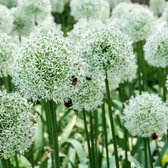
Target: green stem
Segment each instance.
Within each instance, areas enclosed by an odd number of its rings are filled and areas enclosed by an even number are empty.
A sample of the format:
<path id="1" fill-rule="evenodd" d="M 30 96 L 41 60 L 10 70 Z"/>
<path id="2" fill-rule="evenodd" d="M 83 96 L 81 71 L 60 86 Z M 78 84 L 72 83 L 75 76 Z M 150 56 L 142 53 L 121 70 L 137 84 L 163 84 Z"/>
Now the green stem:
<path id="1" fill-rule="evenodd" d="M 108 106 L 110 121 L 111 128 L 113 140 L 114 150 L 115 158 L 116 168 L 119 168 L 119 163 L 118 152 L 116 138 L 115 129 L 113 117 L 112 104 L 110 93 L 109 85 L 108 80 L 108 76 L 106 71 L 106 77 L 105 81 L 106 89 L 107 98 Z"/>
<path id="2" fill-rule="evenodd" d="M 89 158 L 90 168 L 93 168 L 93 161 L 92 156 L 93 158 L 92 153 L 90 143 L 88 130 L 87 125 L 86 117 L 86 113 L 83 109 L 83 115 L 85 130 L 86 136 L 88 148 L 89 154 Z"/>
<path id="3" fill-rule="evenodd" d="M 90 135 L 91 139 L 91 146 L 92 156 L 94 156 L 93 159 L 93 164 L 94 162 L 93 168 L 96 168 L 96 162 L 97 162 L 95 150 L 96 150 L 95 147 L 95 141 L 93 140 L 95 140 L 93 131 L 94 131 L 93 123 L 93 119 L 92 112 L 89 112 L 90 118 L 90 133 L 91 137 Z"/>
<path id="4" fill-rule="evenodd" d="M 19 168 L 18 157 L 17 159 L 17 155 L 16 153 L 15 158 L 16 168 Z"/>
<path id="5" fill-rule="evenodd" d="M 150 162 L 150 167 L 153 168 L 153 163 L 151 151 L 149 138 L 146 139 L 148 148 Z"/>
<path id="6" fill-rule="evenodd" d="M 10 159 L 1 159 L 2 167 L 5 168 L 10 168 L 11 167 L 10 164 Z"/>
<path id="7" fill-rule="evenodd" d="M 99 124 L 98 123 L 98 111 L 95 110 L 93 113 L 94 117 L 94 132 L 95 146 L 95 154 L 96 160 L 95 158 L 96 162 L 96 167 L 99 168 L 99 161 L 98 156 L 99 158 L 98 153 L 99 149 L 98 148 L 98 135 L 99 131 L 98 128 Z"/>
<path id="8" fill-rule="evenodd" d="M 155 142 L 155 143 L 158 154 L 159 161 L 160 167 L 162 167 L 161 158 L 159 147 L 156 139 Z"/>
<path id="9" fill-rule="evenodd" d="M 107 135 L 106 122 L 105 109 L 105 105 L 103 102 L 102 109 L 102 115 L 103 123 L 102 121 L 103 125 L 104 138 L 105 144 L 106 154 L 107 160 L 106 158 L 107 164 L 107 168 L 110 168 L 109 154 L 108 151 L 108 140 Z"/>
<path id="10" fill-rule="evenodd" d="M 138 43 L 137 41 L 137 52 L 138 68 L 138 75 L 139 87 L 140 93 L 145 90 L 147 90 L 147 83 L 148 85 L 147 81 L 146 66 L 145 59 L 144 59 L 143 44 L 144 44 L 143 41 L 139 41 Z"/>
<path id="11" fill-rule="evenodd" d="M 60 168 L 59 151 L 58 133 L 58 129 L 56 110 L 56 104 L 52 101 L 47 101 L 46 100 L 44 108 L 45 106 L 46 117 L 48 129 L 50 144 L 53 147 L 54 151 L 52 154 L 52 167 L 55 168 Z"/>
<path id="12" fill-rule="evenodd" d="M 144 139 L 144 150 L 145 154 L 144 152 L 145 156 L 145 168 L 149 168 L 148 165 L 148 160 L 147 147 L 147 141 L 145 137 Z"/>

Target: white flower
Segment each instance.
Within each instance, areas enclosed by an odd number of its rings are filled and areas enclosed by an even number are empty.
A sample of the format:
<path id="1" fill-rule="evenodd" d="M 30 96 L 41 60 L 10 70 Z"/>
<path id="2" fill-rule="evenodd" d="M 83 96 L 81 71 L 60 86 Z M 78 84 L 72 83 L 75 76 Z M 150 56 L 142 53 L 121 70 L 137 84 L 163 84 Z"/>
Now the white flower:
<path id="1" fill-rule="evenodd" d="M 119 4 L 119 3 L 126 2 L 132 2 L 129 0 L 106 0 L 111 4 L 109 5 L 113 8 Z"/>
<path id="2" fill-rule="evenodd" d="M 149 4 L 149 8 L 153 11 L 156 16 L 161 16 L 163 12 L 166 5 L 166 4 L 165 0 L 150 0 Z"/>
<path id="3" fill-rule="evenodd" d="M 51 0 L 52 12 L 62 13 L 64 11 L 64 7 L 66 3 L 66 1 L 64 0 Z"/>
<path id="4" fill-rule="evenodd" d="M 86 32 L 91 31 L 96 31 L 97 28 L 98 30 L 101 25 L 102 27 L 102 23 L 101 20 L 89 20 L 89 21 L 85 19 L 80 19 L 74 26 L 74 28 L 68 33 L 68 37 L 67 38 L 69 42 L 75 45 L 86 35 Z"/>
<path id="5" fill-rule="evenodd" d="M 112 18 L 116 18 L 120 19 L 120 25 L 117 27 L 120 27 L 120 30 L 124 32 L 130 36 L 134 42 L 145 40 L 148 36 L 152 34 L 155 29 L 155 21 L 156 21 L 152 12 L 146 7 L 138 4 L 124 3 L 120 3 L 119 5 L 115 7 L 112 13 Z"/>
<path id="6" fill-rule="evenodd" d="M 13 24 L 13 26 L 12 33 L 20 36 L 25 36 L 29 35 L 32 30 L 34 26 L 34 17 L 33 19 L 32 15 L 28 15 L 24 12 L 26 11 L 20 7 L 16 7 L 18 8 L 15 8 L 12 10 L 14 19 Z"/>
<path id="7" fill-rule="evenodd" d="M 0 5 L 0 31 L 7 33 L 10 33 L 12 29 L 13 22 L 13 18 L 12 14 L 8 8 L 6 6 Z"/>
<path id="8" fill-rule="evenodd" d="M 35 132 L 35 126 L 33 122 L 35 118 L 32 113 L 33 109 L 32 105 L 28 103 L 26 99 L 22 98 L 19 94 L 15 93 L 7 94 L 9 93 L 4 92 L 0 92 L 0 157 L 7 159 L 17 153 L 22 154 L 31 146 Z"/>
<path id="9" fill-rule="evenodd" d="M 75 17 L 76 20 L 78 20 L 82 18 L 91 19 L 100 19 L 105 20 L 109 17 L 110 13 L 110 10 L 108 2 L 103 0 L 71 0 L 70 7 L 71 5 L 71 15 Z"/>
<path id="10" fill-rule="evenodd" d="M 133 52 L 132 42 L 129 37 L 125 34 L 116 29 L 115 29 L 110 26 L 106 25 L 101 25 L 97 31 L 87 31 L 83 39 L 79 42 L 78 49 L 82 58 L 91 66 L 93 71 L 102 70 L 100 71 L 107 72 L 108 74 L 108 78 L 111 84 L 111 89 L 116 89 L 118 86 L 120 82 L 127 78 L 128 74 L 128 70 L 130 65 L 135 63 L 136 65 L 135 56 Z"/>
<path id="11" fill-rule="evenodd" d="M 166 133 L 168 125 L 168 109 L 165 103 L 163 102 L 162 102 L 161 98 L 154 94 L 150 94 L 146 92 L 145 94 L 145 92 L 141 95 L 139 95 L 130 99 L 128 104 L 126 104 L 123 112 L 124 114 L 124 125 L 133 136 L 148 137 L 155 133 L 156 135 L 161 136 L 165 133 Z"/>
<path id="12" fill-rule="evenodd" d="M 8 73 L 8 68 L 10 61 L 10 60 L 12 57 L 12 53 L 15 47 L 15 40 L 6 34 L 0 33 L 0 77 L 7 76 L 9 72 Z"/>
<path id="13" fill-rule="evenodd" d="M 80 111 L 84 110 L 89 111 L 97 109 L 97 107 L 101 105 L 103 101 L 105 90 L 104 81 L 105 77 L 102 73 L 101 71 L 96 73 L 91 72 L 89 67 L 82 59 L 78 58 L 73 67 L 69 73 L 69 84 L 67 88 L 66 95 L 68 97 L 65 97 L 64 102 L 65 106 L 69 107 L 67 106 L 69 105 L 74 109 L 78 111 Z"/>
<path id="14" fill-rule="evenodd" d="M 167 46 L 168 40 L 168 28 L 164 28 L 160 30 L 160 31 L 153 35 L 148 38 L 145 47 L 144 45 L 145 57 L 146 61 L 151 65 L 158 67 L 167 67 L 168 65 L 168 44 Z"/>
<path id="15" fill-rule="evenodd" d="M 18 57 L 14 56 L 13 65 L 11 66 L 11 70 L 13 69 L 14 73 L 13 74 L 13 81 L 18 87 L 22 94 L 27 98 L 35 100 L 48 99 L 50 100 L 53 99 L 57 102 L 61 102 L 63 99 L 65 94 L 64 89 L 67 85 L 65 83 L 69 81 L 67 75 L 71 66 L 70 58 L 72 57 L 73 53 L 71 49 L 67 45 L 63 36 L 62 37 L 62 33 L 57 30 L 54 32 L 44 32 L 40 34 L 34 36 L 32 35 L 28 41 L 24 43 L 22 48 L 18 52 Z"/>
<path id="16" fill-rule="evenodd" d="M 17 4 L 17 0 L 0 0 L 0 4 L 2 4 L 10 8 L 13 7 L 15 7 Z"/>
<path id="17" fill-rule="evenodd" d="M 32 15 L 36 24 L 44 20 L 46 16 L 48 16 L 49 13 L 50 15 L 51 9 L 51 5 L 49 0 L 19 0 L 18 5 L 24 10 L 27 15 Z"/>

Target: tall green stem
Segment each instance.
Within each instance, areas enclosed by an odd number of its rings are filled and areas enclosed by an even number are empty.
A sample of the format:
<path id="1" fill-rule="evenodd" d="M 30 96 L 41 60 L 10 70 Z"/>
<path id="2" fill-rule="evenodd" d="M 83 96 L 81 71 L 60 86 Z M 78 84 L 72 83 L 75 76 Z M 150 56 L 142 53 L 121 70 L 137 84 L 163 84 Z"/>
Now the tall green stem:
<path id="1" fill-rule="evenodd" d="M 60 168 L 59 151 L 58 133 L 58 129 L 56 110 L 56 104 L 54 102 L 50 101 L 46 101 L 42 102 L 44 103 L 44 108 L 45 108 L 47 124 L 49 136 L 50 145 L 53 147 L 54 151 L 52 154 L 52 167 L 55 168 Z"/>
<path id="2" fill-rule="evenodd" d="M 119 168 L 119 163 L 118 152 L 116 138 L 115 129 L 113 117 L 112 104 L 112 102 L 110 94 L 109 84 L 108 79 L 108 75 L 106 71 L 106 77 L 105 81 L 106 89 L 107 98 L 108 106 L 110 121 L 111 128 L 112 132 L 113 141 L 114 149 L 115 158 L 116 168 Z"/>
<path id="3" fill-rule="evenodd" d="M 144 139 L 144 147 L 145 161 L 145 168 L 149 168 L 148 165 L 148 160 L 147 147 L 147 141 L 145 137 Z"/>
<path id="4" fill-rule="evenodd" d="M 148 86 L 146 71 L 146 66 L 144 58 L 143 46 L 144 42 L 142 41 L 138 41 L 136 45 L 137 45 L 137 53 L 138 69 L 138 75 L 139 87 L 140 93 L 145 90 L 147 90 L 147 84 Z"/>
<path id="5" fill-rule="evenodd" d="M 2 167 L 3 168 L 11 168 L 10 163 L 10 159 L 1 159 Z"/>
<path id="6" fill-rule="evenodd" d="M 86 113 L 83 109 L 83 115 L 85 130 L 86 136 L 88 148 L 89 154 L 89 160 L 90 168 L 93 168 L 93 158 L 90 144 L 89 135 L 88 129 L 87 126 Z"/>
<path id="7" fill-rule="evenodd" d="M 150 162 L 150 167 L 153 168 L 153 163 L 151 151 L 149 138 L 146 139 L 148 148 Z"/>
<path id="8" fill-rule="evenodd" d="M 102 119 L 103 126 L 104 138 L 105 145 L 106 153 L 107 160 L 106 158 L 107 162 L 107 168 L 110 168 L 109 156 L 108 147 L 108 140 L 107 135 L 106 122 L 106 118 L 105 114 L 106 116 L 105 111 L 105 105 L 103 102 L 102 109 L 102 117 L 103 121 Z"/>

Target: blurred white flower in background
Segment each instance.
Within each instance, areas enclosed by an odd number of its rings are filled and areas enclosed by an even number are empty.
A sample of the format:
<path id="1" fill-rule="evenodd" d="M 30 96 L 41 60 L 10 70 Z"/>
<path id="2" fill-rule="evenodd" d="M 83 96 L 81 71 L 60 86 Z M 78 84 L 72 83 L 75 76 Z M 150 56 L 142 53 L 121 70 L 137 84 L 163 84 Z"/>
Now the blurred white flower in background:
<path id="1" fill-rule="evenodd" d="M 84 18 L 89 20 L 90 19 L 102 19 L 104 21 L 108 19 L 110 15 L 110 10 L 109 3 L 107 1 L 101 0 L 71 0 L 70 4 L 71 10 L 71 15 L 77 20 Z"/>
<path id="2" fill-rule="evenodd" d="M 134 42 L 138 42 L 139 41 L 144 40 L 155 31 L 155 26 L 156 28 L 155 22 L 156 20 L 154 16 L 152 11 L 151 11 L 146 7 L 138 4 L 124 3 L 120 3 L 119 5 L 115 7 L 112 13 L 112 19 L 115 18 L 119 19 L 120 20 L 119 25 L 116 26 L 119 28 L 120 28 L 120 30 L 124 32 L 130 36 Z"/>
<path id="3" fill-rule="evenodd" d="M 0 5 L 0 31 L 7 33 L 10 33 L 12 29 L 13 23 L 13 17 L 11 12 L 10 9 L 9 9 L 5 6 L 4 5 Z"/>

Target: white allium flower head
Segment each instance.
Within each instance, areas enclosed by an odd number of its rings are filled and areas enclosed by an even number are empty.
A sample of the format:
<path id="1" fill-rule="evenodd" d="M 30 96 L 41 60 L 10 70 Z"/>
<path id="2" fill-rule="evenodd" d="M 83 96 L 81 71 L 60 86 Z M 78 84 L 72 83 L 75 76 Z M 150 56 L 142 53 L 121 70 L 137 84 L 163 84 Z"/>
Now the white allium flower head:
<path id="1" fill-rule="evenodd" d="M 64 7 L 66 3 L 66 1 L 64 0 L 51 0 L 52 12 L 62 13 L 64 11 Z"/>
<path id="2" fill-rule="evenodd" d="M 64 96 L 64 89 L 66 86 L 67 79 L 67 75 L 71 66 L 70 58 L 72 57 L 73 53 L 72 51 L 65 42 L 65 40 L 61 32 L 57 31 L 55 33 L 53 32 L 42 33 L 38 35 L 32 36 L 30 38 L 24 45 L 23 43 L 23 47 L 19 53 L 17 58 L 14 57 L 13 65 L 12 65 L 11 69 L 14 68 L 13 80 L 14 84 L 16 84 L 21 92 L 26 98 L 33 99 L 34 101 L 44 99 L 49 99 L 49 100 L 53 99 L 57 102 L 62 101 Z"/>
<path id="3" fill-rule="evenodd" d="M 28 36 L 32 30 L 34 26 L 34 17 L 33 19 L 32 15 L 28 15 L 24 12 L 26 11 L 24 10 L 20 7 L 16 7 L 18 8 L 15 8 L 12 10 L 14 19 L 13 24 L 12 34 L 18 35 L 21 36 Z"/>
<path id="4" fill-rule="evenodd" d="M 119 4 L 119 3 L 126 2 L 132 2 L 129 0 L 106 0 L 111 4 L 109 5 L 113 8 Z"/>
<path id="5" fill-rule="evenodd" d="M 123 79 L 127 76 L 128 68 L 132 62 L 135 62 L 135 56 L 133 52 L 132 42 L 130 38 L 128 36 L 117 29 L 110 27 L 112 26 L 105 25 L 101 25 L 103 26 L 99 27 L 98 31 L 90 32 L 86 32 L 85 38 L 81 39 L 80 44 L 78 47 L 81 53 L 82 58 L 92 67 L 93 71 L 95 71 L 98 69 L 103 71 L 103 72 L 107 71 L 111 85 L 112 90 L 113 89 L 117 89 L 116 88 Z"/>
<path id="6" fill-rule="evenodd" d="M 26 99 L 22 98 L 18 93 L 7 93 L 4 91 L 0 91 L 0 157 L 7 159 L 17 153 L 18 154 L 22 154 L 31 146 L 35 132 L 35 125 L 33 122 L 35 119 L 34 115 L 32 114 L 33 110 L 33 108 L 32 104 L 28 103 Z"/>
<path id="7" fill-rule="evenodd" d="M 128 104 L 126 104 L 123 112 L 124 114 L 124 125 L 133 136 L 148 137 L 155 133 L 156 135 L 161 136 L 165 133 L 166 133 L 168 125 L 168 109 L 166 105 L 161 99 L 158 95 L 145 92 L 141 94 L 143 95 L 139 95 L 130 99 Z"/>
<path id="8" fill-rule="evenodd" d="M 9 64 L 11 57 L 12 59 L 12 54 L 13 50 L 15 47 L 15 40 L 6 34 L 4 33 L 0 33 L 0 77 L 7 76 L 9 72 L 8 71 Z"/>
<path id="9" fill-rule="evenodd" d="M 146 43 L 144 47 L 145 54 L 145 58 L 147 62 L 151 65 L 158 67 L 163 67 L 163 68 L 168 66 L 168 48 L 167 44 L 168 42 L 168 28 L 164 27 L 166 28 L 163 28 L 155 34 L 151 36 L 148 38 Z"/>
<path id="10" fill-rule="evenodd" d="M 112 13 L 112 18 L 117 18 L 121 20 L 120 25 L 120 30 L 124 32 L 130 36 L 134 42 L 145 40 L 148 36 L 152 34 L 155 29 L 155 22 L 156 20 L 154 16 L 152 11 L 151 11 L 146 7 L 138 4 L 126 3 L 121 3 L 115 7 Z"/>
<path id="11" fill-rule="evenodd" d="M 93 31 L 93 32 L 101 26 L 102 26 L 102 21 L 100 20 L 89 20 L 89 21 L 86 19 L 80 19 L 74 26 L 74 28 L 68 33 L 68 37 L 66 38 L 70 41 L 69 42 L 76 45 L 76 43 L 77 43 L 85 36 L 87 31 Z"/>
<path id="12" fill-rule="evenodd" d="M 156 16 L 161 16 L 163 12 L 166 5 L 166 1 L 164 0 L 150 0 L 149 3 L 149 8 L 153 11 Z"/>
<path id="13" fill-rule="evenodd" d="M 17 0 L 0 0 L 0 4 L 2 4 L 10 8 L 13 7 L 17 6 Z"/>
<path id="14" fill-rule="evenodd" d="M 44 20 L 45 17 L 49 14 L 50 14 L 51 10 L 51 5 L 50 0 L 19 0 L 19 2 L 18 3 L 21 8 L 23 8 L 23 9 L 27 15 L 33 15 L 33 17 L 36 23 L 38 23 Z"/>
<path id="15" fill-rule="evenodd" d="M 10 33 L 12 29 L 13 22 L 13 18 L 12 14 L 9 9 L 5 6 L 4 5 L 0 5 L 0 31 L 7 33 Z"/>
<path id="16" fill-rule="evenodd" d="M 72 108 L 78 111 L 80 111 L 84 110 L 89 111 L 97 109 L 97 107 L 101 105 L 103 101 L 105 90 L 104 81 L 105 77 L 103 73 L 100 71 L 96 73 L 91 72 L 88 64 L 85 63 L 82 59 L 78 58 L 78 60 L 74 62 L 74 66 L 73 67 L 69 73 L 69 84 L 67 88 L 67 92 L 66 92 L 68 97 L 65 97 L 64 102 L 65 103 L 68 99 L 69 97 L 72 102 Z"/>
<path id="17" fill-rule="evenodd" d="M 110 13 L 110 8 L 108 2 L 103 0 L 71 0 L 70 7 L 71 5 L 71 15 L 75 17 L 76 20 L 78 20 L 82 18 L 91 19 L 100 19 L 105 20 L 109 17 Z"/>

